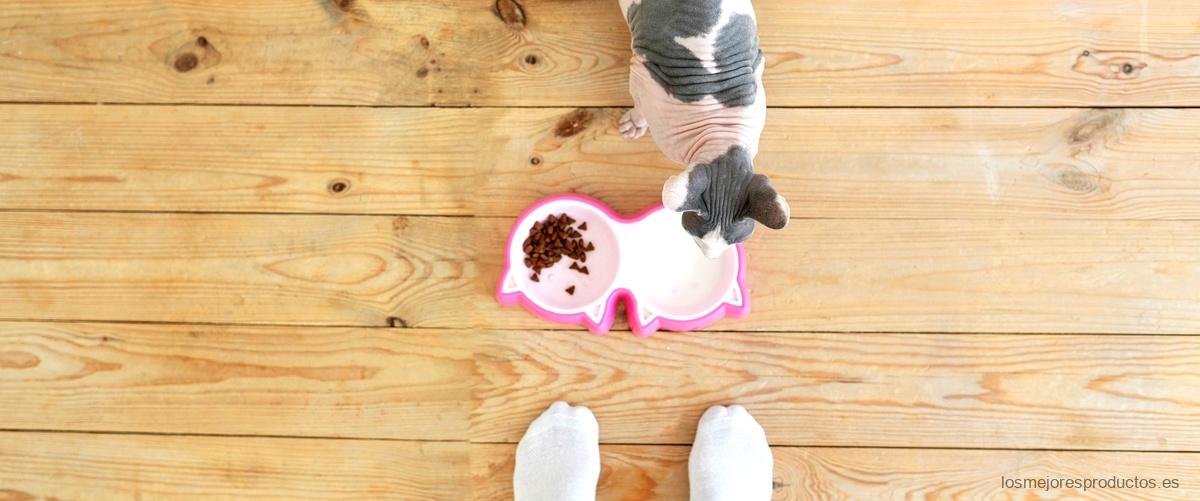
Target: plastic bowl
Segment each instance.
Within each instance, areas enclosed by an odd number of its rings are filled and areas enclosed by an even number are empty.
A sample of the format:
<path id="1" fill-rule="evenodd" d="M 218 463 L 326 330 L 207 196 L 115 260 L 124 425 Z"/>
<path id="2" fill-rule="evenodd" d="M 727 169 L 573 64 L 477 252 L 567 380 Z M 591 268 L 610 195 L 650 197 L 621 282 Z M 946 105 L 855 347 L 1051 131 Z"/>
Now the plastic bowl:
<path id="1" fill-rule="evenodd" d="M 641 337 L 659 330 L 686 331 L 705 327 L 726 316 L 743 317 L 749 312 L 749 298 L 745 284 L 746 254 L 744 247 L 738 244 L 718 258 L 706 258 L 680 224 L 681 215 L 657 205 L 632 218 L 623 218 L 599 201 L 582 195 L 566 194 L 548 197 L 534 204 L 520 216 L 510 232 L 505 251 L 505 264 L 497 291 L 497 299 L 506 306 L 521 305 L 534 314 L 550 322 L 583 325 L 595 333 L 606 333 L 615 321 L 618 301 L 625 300 L 631 330 Z M 588 230 L 581 231 L 583 239 L 592 243 L 596 249 L 587 253 L 587 275 L 570 268 L 571 258 L 565 258 L 539 273 L 537 283 L 531 279 L 533 272 L 525 267 L 522 244 L 535 223 L 563 213 L 576 220 L 575 227 L 586 221 Z M 565 291 L 571 286 L 575 287 L 573 295 Z"/>

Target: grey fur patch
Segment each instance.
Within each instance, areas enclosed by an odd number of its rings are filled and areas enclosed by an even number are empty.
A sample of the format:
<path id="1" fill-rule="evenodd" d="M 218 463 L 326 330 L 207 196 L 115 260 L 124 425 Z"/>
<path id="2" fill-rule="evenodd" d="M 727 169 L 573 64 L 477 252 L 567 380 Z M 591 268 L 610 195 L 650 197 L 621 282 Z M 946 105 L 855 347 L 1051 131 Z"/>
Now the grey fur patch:
<path id="1" fill-rule="evenodd" d="M 754 229 L 754 220 L 750 218 L 750 209 L 749 205 L 757 177 L 754 173 L 749 153 L 743 147 L 734 146 L 721 156 L 708 163 L 694 165 L 689 176 L 686 202 L 678 209 L 686 212 L 683 216 L 683 226 L 693 237 L 702 238 L 717 227 L 726 243 L 732 244 L 744 241 L 750 237 Z"/>
<path id="2" fill-rule="evenodd" d="M 714 46 L 713 61 L 717 72 L 712 72 L 686 47 L 676 42 L 676 38 L 689 38 L 704 35 L 713 31 L 721 15 L 721 0 L 643 0 L 630 6 L 627 18 L 633 38 L 633 50 L 646 59 L 644 66 L 655 80 L 671 95 L 683 102 L 697 102 L 710 95 L 725 107 L 745 106 L 754 103 L 758 92 L 755 71 L 762 62 L 755 23 L 749 15 L 735 14 L 717 35 Z"/>

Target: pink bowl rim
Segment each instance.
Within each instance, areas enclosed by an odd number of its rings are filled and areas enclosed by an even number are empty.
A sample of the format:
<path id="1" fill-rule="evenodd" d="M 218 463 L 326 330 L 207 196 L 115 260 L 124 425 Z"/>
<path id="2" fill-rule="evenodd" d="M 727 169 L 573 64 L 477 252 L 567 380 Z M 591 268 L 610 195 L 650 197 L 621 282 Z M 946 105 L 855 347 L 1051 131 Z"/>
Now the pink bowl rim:
<path id="1" fill-rule="evenodd" d="M 562 201 L 574 201 L 591 205 L 615 221 L 625 223 L 637 222 L 664 208 L 661 203 L 651 206 L 632 217 L 622 216 L 598 199 L 583 194 L 567 193 L 544 197 L 523 211 L 511 228 L 504 251 L 504 262 L 496 291 L 497 300 L 505 307 L 520 305 L 536 316 L 553 323 L 584 326 L 594 334 L 603 335 L 609 331 L 616 319 L 618 301 L 625 301 L 630 328 L 635 335 L 644 338 L 659 330 L 686 332 L 704 328 L 726 317 L 741 319 L 748 315 L 750 310 L 750 300 L 746 281 L 747 253 L 742 243 L 734 245 L 738 256 L 738 266 L 736 281 L 742 301 L 740 306 L 722 302 L 706 314 L 690 319 L 672 319 L 657 317 L 646 325 L 637 318 L 637 301 L 630 290 L 623 288 L 615 289 L 607 300 L 604 314 L 599 322 L 593 322 L 585 313 L 559 314 L 542 308 L 520 291 L 504 293 L 504 281 L 511 272 L 511 249 L 520 223 L 543 206 Z"/>

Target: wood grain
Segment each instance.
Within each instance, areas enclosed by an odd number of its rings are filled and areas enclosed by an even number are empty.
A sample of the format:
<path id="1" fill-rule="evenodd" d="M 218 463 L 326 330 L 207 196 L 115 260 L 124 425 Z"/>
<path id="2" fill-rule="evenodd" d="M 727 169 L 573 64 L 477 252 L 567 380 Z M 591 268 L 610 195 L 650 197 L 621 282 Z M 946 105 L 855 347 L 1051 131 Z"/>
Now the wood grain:
<path id="1" fill-rule="evenodd" d="M 269 328 L 187 325 L 12 323 L 0 324 L 0 429 L 38 429 L 133 432 L 268 435 L 444 440 L 466 440 L 473 364 L 471 348 L 465 337 L 412 330 L 352 329 L 283 327 Z"/>
<path id="2" fill-rule="evenodd" d="M 685 335 L 665 333 L 646 341 L 619 332 L 603 338 L 572 331 L 471 331 L 0 322 L 0 429 L 178 433 L 517 442 L 528 423 L 557 398 L 590 406 L 603 422 L 602 439 L 608 443 L 688 444 L 699 416 L 707 406 L 738 401 L 752 410 L 777 445 L 1103 449 L 1163 451 L 1200 450 L 1200 435 L 1192 424 L 1200 413 L 1195 374 L 1187 369 L 1200 354 L 1189 338 L 1172 336 L 1072 336 L 836 334 L 700 332 Z"/>
<path id="3" fill-rule="evenodd" d="M 711 332 L 659 335 L 648 341 L 621 333 L 599 338 L 581 333 L 505 331 L 479 337 L 475 355 L 479 380 L 475 385 L 470 437 L 477 442 L 518 442 L 530 422 L 556 399 L 589 406 L 601 423 L 601 442 L 627 444 L 691 444 L 699 416 L 710 406 L 738 403 L 747 407 L 764 427 L 773 445 L 908 447 L 1086 449 L 1169 451 L 1200 451 L 1200 434 L 1193 425 L 1200 414 L 1200 381 L 1192 368 L 1200 355 L 1192 338 L 1145 336 L 818 334 Z"/>
<path id="4" fill-rule="evenodd" d="M 465 499 L 469 472 L 468 448 L 461 443 L 235 437 L 161 436 L 57 433 L 0 432 L 0 495 L 5 499 L 376 499 L 434 500 Z"/>
<path id="5" fill-rule="evenodd" d="M 628 106 L 627 79 L 629 36 L 615 1 L 602 0 L 501 2 L 481 1 L 464 4 L 447 0 L 265 1 L 252 3 L 130 0 L 115 3 L 92 0 L 73 0 L 48 3 L 6 3 L 0 15 L 0 101 L 283 104 Z M 952 0 L 893 2 L 888 0 L 818 1 L 760 0 L 755 3 L 766 61 L 765 84 L 773 106 L 1037 106 L 1198 105 L 1200 89 L 1194 78 L 1200 66 L 1200 36 L 1195 28 L 1200 6 L 1188 0 L 1145 2 L 1102 0 L 1078 3 L 1025 0 L 966 4 Z"/>
<path id="6" fill-rule="evenodd" d="M 663 180 L 682 169 L 665 158 L 649 138 L 631 142 L 620 137 L 615 126 L 621 109 L 316 109 L 285 107 L 114 107 L 5 105 L 6 120 L 0 124 L 0 209 L 244 212 L 292 212 L 515 216 L 540 197 L 561 192 L 578 192 L 596 196 L 620 211 L 633 214 L 659 201 Z M 1200 110 L 1183 109 L 1076 110 L 1070 109 L 1000 109 L 987 111 L 952 109 L 778 109 L 771 111 L 756 166 L 786 195 L 796 218 L 913 218 L 1200 219 Z"/>
<path id="7" fill-rule="evenodd" d="M 214 215 L 8 212 L 0 217 L 0 319 L 147 321 L 435 327 L 523 329 L 546 327 L 524 311 L 501 308 L 493 299 L 509 218 L 252 215 Z M 755 313 L 745 320 L 718 323 L 722 330 L 941 332 L 1192 333 L 1200 327 L 1200 221 L 907 220 L 799 220 L 784 231 L 757 234 L 749 246 L 751 298 Z"/>
<path id="8" fill-rule="evenodd" d="M 1101 452 L 939 450 L 935 449 L 848 449 L 773 447 L 775 486 L 773 500 L 988 500 L 1032 499 L 1145 500 L 1186 500 L 1200 495 L 1200 490 L 1192 481 L 1200 472 L 1200 456 L 1193 454 Z M 685 499 L 688 491 L 687 462 L 688 446 L 601 445 L 602 472 L 596 499 L 632 501 L 658 499 Z M 471 446 L 473 499 L 510 499 L 514 445 L 475 444 Z M 1154 479 L 1158 489 L 1071 489 L 1003 488 L 1003 478 L 1109 479 L 1113 477 Z M 1162 488 L 1163 480 L 1177 480 L 1180 488 Z"/>
<path id="9" fill-rule="evenodd" d="M 500 119 L 511 134 L 535 133 L 520 126 L 520 114 L 494 110 L 350 109 L 271 107 L 173 107 L 15 106 L 2 107 L 11 119 L 0 124 L 0 203 L 5 208 L 98 210 L 240 212 L 296 212 L 470 215 L 471 193 L 485 168 L 505 156 L 499 149 L 506 143 L 520 143 L 519 138 L 499 141 Z M 478 142 L 486 135 L 492 144 Z"/>
<path id="10" fill-rule="evenodd" d="M 1200 327 L 1200 265 L 1200 240 L 1195 221 L 992 221 L 920 220 L 892 221 L 860 220 L 801 220 L 782 232 L 757 234 L 748 247 L 750 270 L 748 277 L 754 313 L 746 319 L 726 321 L 714 326 L 721 330 L 938 332 L 1191 333 Z M 425 298 L 395 312 L 413 327 L 461 327 L 466 320 L 476 327 L 514 329 L 545 327 L 543 322 L 520 310 L 499 310 L 491 299 L 500 268 L 499 253 L 509 220 L 476 219 L 469 230 L 480 246 L 475 288 L 440 298 Z"/>
<path id="11" fill-rule="evenodd" d="M 386 217 L 190 215 L 176 214 L 10 213 L 0 216 L 0 305 L 0 319 L 78 318 L 199 322 L 386 326 L 395 311 L 426 310 L 429 318 L 457 318 L 455 311 L 427 311 L 430 302 L 454 301 L 480 282 L 475 271 L 472 234 L 466 230 L 473 221 L 456 218 L 392 218 Z"/>

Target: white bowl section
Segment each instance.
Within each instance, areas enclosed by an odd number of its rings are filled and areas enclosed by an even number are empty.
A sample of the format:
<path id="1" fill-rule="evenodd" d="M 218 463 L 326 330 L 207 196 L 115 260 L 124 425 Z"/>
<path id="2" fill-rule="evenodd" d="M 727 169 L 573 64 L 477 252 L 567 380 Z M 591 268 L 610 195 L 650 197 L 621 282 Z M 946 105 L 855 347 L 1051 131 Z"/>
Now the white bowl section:
<path id="1" fill-rule="evenodd" d="M 509 248 L 511 278 L 515 279 L 516 287 L 540 307 L 555 314 L 567 314 L 584 312 L 595 318 L 597 305 L 603 310 L 607 299 L 614 291 L 613 283 L 617 275 L 619 259 L 619 249 L 611 218 L 597 207 L 579 200 L 564 199 L 551 202 L 534 210 L 519 223 Z M 557 216 L 566 214 L 576 221 L 573 226 L 586 222 L 588 229 L 580 232 L 584 240 L 593 243 L 595 250 L 587 253 L 586 265 L 589 271 L 586 275 L 569 268 L 573 260 L 564 256 L 557 264 L 540 272 L 538 283 L 531 280 L 533 272 L 524 266 L 523 242 L 536 222 L 543 221 L 551 215 Z M 566 288 L 575 286 L 573 294 L 566 293 Z"/>
<path id="2" fill-rule="evenodd" d="M 723 303 L 741 304 L 740 290 L 737 284 L 738 254 L 732 247 L 718 258 L 707 258 L 681 225 L 681 214 L 664 209 L 654 212 L 636 224 L 626 225 L 621 250 L 636 258 L 627 259 L 617 280 L 633 292 L 639 308 L 637 314 L 643 325 L 656 317 L 679 320 L 695 318 L 708 313 Z"/>

